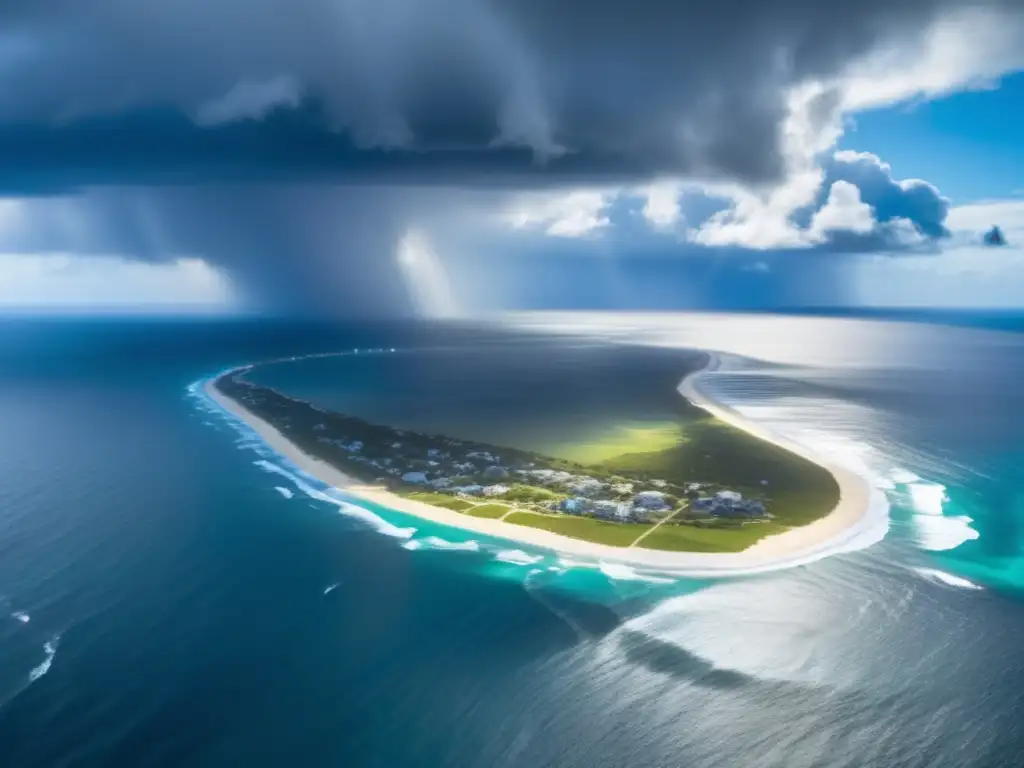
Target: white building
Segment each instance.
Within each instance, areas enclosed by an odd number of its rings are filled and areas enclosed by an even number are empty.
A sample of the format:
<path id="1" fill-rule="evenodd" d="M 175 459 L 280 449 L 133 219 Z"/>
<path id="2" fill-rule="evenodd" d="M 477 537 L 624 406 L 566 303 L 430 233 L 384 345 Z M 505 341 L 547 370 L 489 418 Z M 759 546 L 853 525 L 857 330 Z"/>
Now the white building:
<path id="1" fill-rule="evenodd" d="M 494 484 L 496 485 L 487 486 L 482 488 L 482 495 L 489 497 L 493 497 L 502 496 L 508 493 L 510 489 L 508 486 L 501 484 Z"/>

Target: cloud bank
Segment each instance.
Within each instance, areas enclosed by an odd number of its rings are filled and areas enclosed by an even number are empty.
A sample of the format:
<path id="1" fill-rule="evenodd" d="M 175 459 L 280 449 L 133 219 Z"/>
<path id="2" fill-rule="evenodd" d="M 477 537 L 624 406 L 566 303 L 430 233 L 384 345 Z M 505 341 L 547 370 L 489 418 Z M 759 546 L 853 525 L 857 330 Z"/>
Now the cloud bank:
<path id="1" fill-rule="evenodd" d="M 139 4 L 104 0 L 39 0 L 0 6 L 0 196 L 0 253 L 111 256 L 156 265 L 196 257 L 231 276 L 254 301 L 314 313 L 389 314 L 437 306 L 449 292 L 433 265 L 456 262 L 485 281 L 495 253 L 578 253 L 580 242 L 608 258 L 673 254 L 714 264 L 724 255 L 735 256 L 746 281 L 786 278 L 801 290 L 784 294 L 806 300 L 808 284 L 773 255 L 928 251 L 954 237 L 949 202 L 926 181 L 894 179 L 889 166 L 874 155 L 833 151 L 851 112 L 981 86 L 1024 65 L 1024 13 L 1017 0 L 863 0 L 858 3 L 813 3 L 806 0 L 724 0 L 718 3 L 659 0 L 181 0 Z M 484 283 L 462 289 L 483 294 Z"/>

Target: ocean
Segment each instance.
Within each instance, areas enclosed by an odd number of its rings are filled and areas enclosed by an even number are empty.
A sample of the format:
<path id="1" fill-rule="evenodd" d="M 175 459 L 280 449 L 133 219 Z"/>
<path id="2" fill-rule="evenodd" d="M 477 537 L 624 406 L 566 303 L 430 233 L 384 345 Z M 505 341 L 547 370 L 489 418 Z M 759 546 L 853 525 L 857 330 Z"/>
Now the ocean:
<path id="1" fill-rule="evenodd" d="M 1007 315 L 860 317 L 725 315 L 533 315 L 485 326 L 399 323 L 345 327 L 267 320 L 10 319 L 0 322 L 0 755 L 1 766 L 581 766 L 1020 766 L 1024 761 L 1024 673 L 1023 438 L 1024 321 Z M 726 580 L 702 580 L 570 559 L 448 529 L 349 499 L 301 475 L 202 397 L 197 383 L 229 366 L 280 358 L 303 358 L 262 369 L 258 375 L 304 397 L 418 426 L 480 426 L 512 442 L 539 433 L 549 443 L 608 418 L 659 424 L 672 409 L 674 367 L 694 348 L 720 349 L 738 367 L 708 380 L 709 391 L 743 413 L 856 469 L 885 493 L 890 510 L 860 547 L 796 568 Z"/>

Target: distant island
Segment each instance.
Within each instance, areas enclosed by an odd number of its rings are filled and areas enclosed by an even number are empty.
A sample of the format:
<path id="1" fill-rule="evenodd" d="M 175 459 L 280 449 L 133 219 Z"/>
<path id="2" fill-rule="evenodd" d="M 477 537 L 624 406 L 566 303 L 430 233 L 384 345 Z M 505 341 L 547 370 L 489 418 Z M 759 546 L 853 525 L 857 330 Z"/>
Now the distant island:
<path id="1" fill-rule="evenodd" d="M 862 480 L 759 435 L 733 414 L 707 412 L 715 406 L 703 399 L 694 384 L 696 375 L 719 364 L 717 356 L 709 355 L 683 379 L 678 438 L 669 447 L 631 452 L 589 464 L 517 448 L 401 429 L 326 410 L 247 380 L 251 365 L 225 373 L 207 384 L 207 391 L 218 403 L 253 426 L 266 440 L 305 470 L 329 483 L 387 507 L 459 527 L 545 547 L 654 564 L 682 564 L 683 553 L 744 553 L 804 528 L 812 529 L 803 548 L 856 522 L 867 508 L 867 490 Z"/>

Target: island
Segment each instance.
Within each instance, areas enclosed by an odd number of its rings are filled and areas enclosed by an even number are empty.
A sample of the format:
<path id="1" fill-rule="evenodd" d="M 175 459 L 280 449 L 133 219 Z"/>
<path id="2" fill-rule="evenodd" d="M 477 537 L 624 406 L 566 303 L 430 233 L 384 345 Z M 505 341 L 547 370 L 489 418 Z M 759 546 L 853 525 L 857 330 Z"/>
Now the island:
<path id="1" fill-rule="evenodd" d="M 589 464 L 533 451 L 376 424 L 351 415 L 329 411 L 246 379 L 253 366 L 235 368 L 206 383 L 206 393 L 219 405 L 250 425 L 274 448 L 310 474 L 353 495 L 394 510 L 465 529 L 558 551 L 663 567 L 725 569 L 792 558 L 821 547 L 856 525 L 866 514 L 870 492 L 862 478 L 780 441 L 704 395 L 698 387 L 700 376 L 720 366 L 719 356 L 707 353 L 681 383 L 679 433 L 672 445 L 636 450 Z"/>

